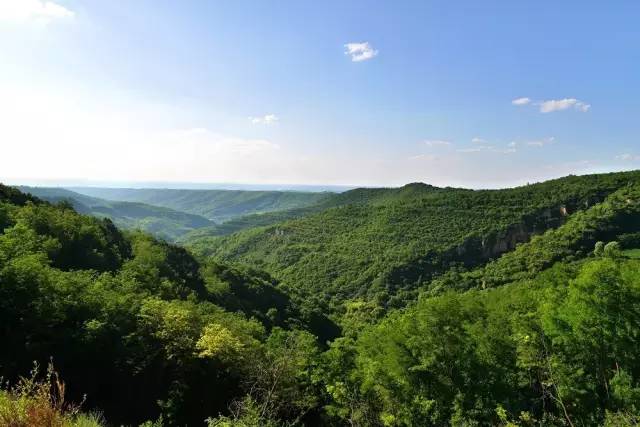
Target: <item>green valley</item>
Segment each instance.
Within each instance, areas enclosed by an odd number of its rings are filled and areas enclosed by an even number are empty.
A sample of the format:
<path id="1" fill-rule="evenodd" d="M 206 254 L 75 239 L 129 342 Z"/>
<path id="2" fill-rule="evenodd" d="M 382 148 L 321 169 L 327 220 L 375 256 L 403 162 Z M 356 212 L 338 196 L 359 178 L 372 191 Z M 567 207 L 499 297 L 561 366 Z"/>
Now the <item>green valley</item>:
<path id="1" fill-rule="evenodd" d="M 408 426 L 426 425 L 481 426 L 521 426 L 636 425 L 640 417 L 640 359 L 637 354 L 640 330 L 640 171 L 568 177 L 505 190 L 474 190 L 437 187 L 416 183 L 397 188 L 358 189 L 328 196 L 310 206 L 244 217 L 237 231 L 212 235 L 210 226 L 186 234 L 186 248 L 157 239 L 141 231 L 120 231 L 106 215 L 96 215 L 103 201 L 57 190 L 40 190 L 44 199 L 0 185 L 0 338 L 0 373 L 9 383 L 0 386 L 0 423 L 29 427 L 36 416 L 52 425 L 104 427 L 109 425 L 243 427 L 294 425 Z M 63 397 L 82 406 L 58 405 Z"/>
<path id="2" fill-rule="evenodd" d="M 417 291 L 434 277 L 451 269 L 472 267 L 494 258 L 550 228 L 558 227 L 575 212 L 589 208 L 620 188 L 637 181 L 640 177 L 638 172 L 571 177 L 505 190 L 472 190 L 434 187 L 422 184 L 412 184 L 396 189 L 356 189 L 337 195 L 329 200 L 322 211 L 271 225 L 250 229 L 224 237 L 205 237 L 188 240 L 186 245 L 201 255 L 211 255 L 224 260 L 248 263 L 272 273 L 303 304 L 320 307 L 328 312 L 345 312 L 343 302 L 355 299 L 374 301 L 382 307 L 399 307 L 414 299 Z"/>
<path id="3" fill-rule="evenodd" d="M 52 202 L 69 202 L 77 212 L 94 216 L 109 218 L 119 227 L 142 230 L 164 239 L 171 241 L 175 240 L 196 229 L 211 226 L 212 222 L 201 216 L 175 210 L 168 208 L 136 202 L 129 202 L 111 201 L 85 195 L 61 188 L 33 187 L 18 187 L 21 191 L 32 194 L 44 200 Z"/>
<path id="4" fill-rule="evenodd" d="M 104 188 L 94 187 L 72 187 L 71 190 L 89 196 L 110 200 L 143 203 L 172 209 L 204 217 L 213 222 L 219 223 L 245 215 L 300 208 L 312 205 L 330 197 L 331 193 L 317 192 L 283 191 L 211 190 L 157 189 Z"/>

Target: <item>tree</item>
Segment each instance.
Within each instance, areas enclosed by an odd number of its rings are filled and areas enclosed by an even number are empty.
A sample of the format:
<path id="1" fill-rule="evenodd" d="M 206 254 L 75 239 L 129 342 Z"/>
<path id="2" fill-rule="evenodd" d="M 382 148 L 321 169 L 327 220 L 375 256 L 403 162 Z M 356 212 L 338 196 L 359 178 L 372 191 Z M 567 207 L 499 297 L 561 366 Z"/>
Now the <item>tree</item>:
<path id="1" fill-rule="evenodd" d="M 620 256 L 621 254 L 621 249 L 620 245 L 617 241 L 613 241 L 608 243 L 604 246 L 604 255 L 611 258 L 615 258 Z"/>

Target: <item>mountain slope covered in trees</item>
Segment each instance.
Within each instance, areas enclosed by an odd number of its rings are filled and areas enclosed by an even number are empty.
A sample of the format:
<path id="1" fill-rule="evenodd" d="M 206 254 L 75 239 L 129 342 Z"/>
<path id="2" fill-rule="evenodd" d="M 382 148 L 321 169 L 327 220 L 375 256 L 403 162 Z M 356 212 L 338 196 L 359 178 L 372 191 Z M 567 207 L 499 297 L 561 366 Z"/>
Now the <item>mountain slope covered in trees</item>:
<path id="1" fill-rule="evenodd" d="M 347 213 L 363 215 L 370 224 L 339 240 L 325 239 L 314 251 L 366 242 L 361 235 L 379 238 L 381 230 L 397 233 L 378 246 L 383 252 L 401 254 L 404 247 L 419 250 L 418 237 L 443 244 L 418 257 L 409 256 L 379 277 L 407 279 L 403 286 L 386 286 L 386 294 L 357 292 L 347 283 L 330 311 L 341 330 L 295 290 L 295 283 L 282 281 L 257 267 L 270 263 L 231 264 L 220 258 L 194 257 L 189 251 L 138 232 L 120 232 L 109 220 L 80 215 L 67 204 L 51 204 L 0 184 L 0 340 L 0 375 L 13 386 L 0 385 L 0 421 L 32 420 L 57 419 L 74 426 L 125 425 L 233 427 L 299 425 L 404 426 L 528 426 L 637 425 L 640 420 L 640 263 L 640 183 L 636 172 L 567 178 L 515 189 L 485 192 L 412 185 L 399 189 L 367 189 L 339 195 L 346 204 L 273 226 L 273 231 L 320 224 L 320 218 L 344 221 Z M 57 380 L 38 382 L 28 375 L 35 360 L 42 368 L 51 360 L 66 384 L 67 399 L 80 403 L 86 393 L 82 416 L 57 403 L 60 391 Z M 352 262 L 368 275 L 359 252 L 372 247 L 365 245 L 352 248 Z M 261 237 L 271 226 L 232 235 L 227 243 L 251 233 Z M 328 221 L 326 231 L 344 233 L 346 229 Z M 347 270 L 336 268 L 328 283 Z M 397 228 L 405 228 L 408 239 L 403 241 Z"/>
<path id="2" fill-rule="evenodd" d="M 229 261 L 248 263 L 269 272 L 282 282 L 283 286 L 302 303 L 321 307 L 327 312 L 345 312 L 344 302 L 355 299 L 374 302 L 383 307 L 401 306 L 415 298 L 417 290 L 434 277 L 456 267 L 469 268 L 495 258 L 536 234 L 560 225 L 576 211 L 583 210 L 605 199 L 609 194 L 640 179 L 640 172 L 628 172 L 600 175 L 576 176 L 505 190 L 472 190 L 434 187 L 422 184 L 412 184 L 396 189 L 357 189 L 340 194 L 329 200 L 333 205 L 321 211 L 283 222 L 246 230 L 224 237 L 192 239 L 185 243 L 197 252 Z"/>
<path id="3" fill-rule="evenodd" d="M 102 410 L 111 423 L 134 424 L 163 415 L 167 425 L 198 425 L 206 418 L 228 410 L 228 404 L 259 384 L 267 383 L 271 365 L 300 354 L 317 351 L 315 334 L 322 335 L 323 331 L 313 327 L 331 325 L 318 316 L 302 313 L 266 274 L 213 262 L 200 263 L 186 251 L 141 233 L 123 234 L 109 220 L 80 215 L 67 205 L 53 205 L 0 185 L 0 340 L 0 375 L 9 381 L 28 373 L 34 360 L 45 366 L 50 357 L 62 376 L 73 386 L 68 389 L 70 398 L 80 402 L 82 394 L 87 393 L 86 407 Z M 284 414 L 311 399 L 306 391 L 290 389 L 301 401 L 279 399 L 272 410 Z M 291 367 L 291 377 L 307 368 L 303 365 Z M 308 387 L 291 379 L 284 387 Z"/>
<path id="4" fill-rule="evenodd" d="M 111 201 L 85 195 L 61 188 L 33 187 L 17 187 L 23 192 L 32 194 L 44 200 L 52 202 L 69 202 L 77 212 L 98 217 L 105 217 L 111 219 L 117 226 L 128 229 L 145 231 L 165 240 L 173 241 L 196 229 L 211 226 L 212 222 L 201 216 L 178 211 L 172 209 L 135 202 L 127 202 Z"/>
<path id="5" fill-rule="evenodd" d="M 112 188 L 79 187 L 71 189 L 85 195 L 111 200 L 144 203 L 168 208 L 201 216 L 214 222 L 219 223 L 238 217 L 246 215 L 298 208 L 309 206 L 331 197 L 332 193 L 316 192 L 281 191 L 212 190 L 170 189 L 146 189 Z"/>

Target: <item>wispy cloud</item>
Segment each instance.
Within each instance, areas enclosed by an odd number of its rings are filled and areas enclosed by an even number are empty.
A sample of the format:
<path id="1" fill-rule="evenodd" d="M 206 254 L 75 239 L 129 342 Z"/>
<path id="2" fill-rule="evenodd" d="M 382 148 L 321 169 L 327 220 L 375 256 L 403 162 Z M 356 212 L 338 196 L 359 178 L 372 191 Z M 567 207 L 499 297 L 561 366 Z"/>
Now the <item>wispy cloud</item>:
<path id="1" fill-rule="evenodd" d="M 75 13 L 63 6 L 52 1 L 36 0 L 0 0 L 0 21 L 17 22 L 24 22 L 32 20 L 47 21 L 60 18 L 73 18 Z"/>
<path id="2" fill-rule="evenodd" d="M 191 128 L 187 129 L 180 129 L 172 131 L 168 131 L 158 136 L 158 138 L 170 143 L 189 144 L 194 144 L 217 153 L 248 155 L 260 154 L 267 150 L 278 150 L 280 146 L 267 140 L 261 139 L 250 139 L 219 134 L 206 128 Z"/>
<path id="3" fill-rule="evenodd" d="M 423 140 L 422 143 L 427 146 L 447 146 L 451 145 L 451 142 L 447 140 L 439 140 L 435 139 L 437 140 Z"/>
<path id="4" fill-rule="evenodd" d="M 591 107 L 591 105 L 583 101 L 573 98 L 556 99 L 537 101 L 533 101 L 527 97 L 523 97 L 512 100 L 512 105 L 519 106 L 532 105 L 538 107 L 541 113 L 548 113 L 570 109 L 574 109 L 581 112 L 587 112 Z"/>
<path id="5" fill-rule="evenodd" d="M 521 106 L 529 104 L 531 101 L 531 99 L 527 97 L 520 97 L 522 98 L 517 98 L 513 100 L 512 99 L 512 104 L 517 106 Z"/>
<path id="6" fill-rule="evenodd" d="M 540 112 L 544 113 L 548 113 L 556 111 L 560 111 L 572 108 L 582 112 L 586 112 L 590 109 L 591 105 L 582 101 L 578 100 L 574 98 L 564 98 L 566 99 L 554 100 L 548 100 L 540 102 L 536 104 L 540 107 Z"/>
<path id="7" fill-rule="evenodd" d="M 555 137 L 548 137 L 542 139 L 526 141 L 526 145 L 540 147 L 551 144 L 555 142 Z"/>
<path id="8" fill-rule="evenodd" d="M 625 154 L 618 155 L 615 157 L 617 160 L 628 161 L 640 161 L 640 155 L 635 155 L 628 153 L 623 153 Z"/>
<path id="9" fill-rule="evenodd" d="M 368 42 L 362 42 L 358 43 L 352 42 L 344 45 L 345 49 L 345 55 L 350 55 L 352 62 L 359 62 L 371 59 L 378 55 L 378 51 L 373 48 Z"/>
<path id="10" fill-rule="evenodd" d="M 461 148 L 456 150 L 456 152 L 463 153 L 475 153 L 484 152 L 504 154 L 511 154 L 516 152 L 516 147 L 509 144 L 506 148 L 498 147 L 491 145 L 476 145 L 472 147 Z"/>
<path id="11" fill-rule="evenodd" d="M 280 120 L 279 119 L 275 114 L 269 114 L 259 117 L 249 117 L 249 120 L 254 124 L 258 124 L 271 125 L 276 123 Z"/>
<path id="12" fill-rule="evenodd" d="M 486 140 L 483 139 L 478 137 L 475 137 L 471 139 L 471 142 L 475 144 L 482 144 L 486 143 Z"/>
<path id="13" fill-rule="evenodd" d="M 438 157 L 434 155 L 428 154 L 418 154 L 420 155 L 411 156 L 407 159 L 415 161 L 416 160 L 427 160 L 431 161 L 438 160 Z"/>

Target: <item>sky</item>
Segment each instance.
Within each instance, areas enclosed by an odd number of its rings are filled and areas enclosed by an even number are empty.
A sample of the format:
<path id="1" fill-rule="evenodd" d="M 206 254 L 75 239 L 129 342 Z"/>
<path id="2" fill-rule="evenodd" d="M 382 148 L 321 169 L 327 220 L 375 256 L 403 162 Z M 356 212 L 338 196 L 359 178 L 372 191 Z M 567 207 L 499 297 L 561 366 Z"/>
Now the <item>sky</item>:
<path id="1" fill-rule="evenodd" d="M 160 0 L 113 1 L 105 0 L 0 0 L 0 180 L 9 183 L 138 183 L 163 182 L 394 186 L 420 181 L 436 185 L 478 188 L 514 186 L 559 176 L 640 168 L 640 30 L 640 3 L 636 0 L 597 1 L 549 0 L 374 1 Z"/>

